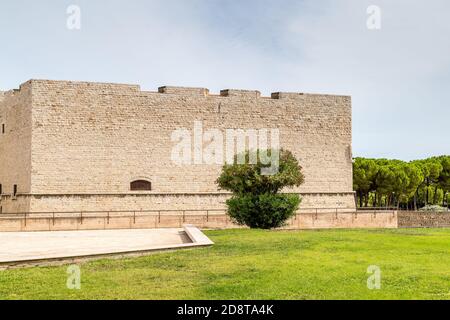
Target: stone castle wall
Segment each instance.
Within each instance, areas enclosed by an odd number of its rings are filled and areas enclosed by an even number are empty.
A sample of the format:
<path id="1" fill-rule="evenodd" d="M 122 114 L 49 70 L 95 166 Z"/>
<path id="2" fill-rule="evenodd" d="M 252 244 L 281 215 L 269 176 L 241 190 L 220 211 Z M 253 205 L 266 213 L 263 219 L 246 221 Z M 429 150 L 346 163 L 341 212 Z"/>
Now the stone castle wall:
<path id="1" fill-rule="evenodd" d="M 20 90 L 13 90 L 5 92 L 0 92 L 0 181 L 2 194 L 0 197 L 0 208 L 2 212 L 5 209 L 3 203 L 6 199 L 3 195 L 11 195 L 14 191 L 14 185 L 17 185 L 17 194 L 29 193 L 31 190 L 31 134 L 32 130 L 31 109 L 31 87 L 29 82 L 21 86 Z M 23 210 L 29 208 L 29 202 L 25 199 L 21 199 L 13 202 L 7 202 L 6 211 L 11 210 Z"/>
<path id="2" fill-rule="evenodd" d="M 204 164 L 178 165 L 170 159 L 175 143 L 170 139 L 174 130 L 184 128 L 192 132 L 195 121 L 201 121 L 204 130 L 217 129 L 224 133 L 226 129 L 279 129 L 281 146 L 292 151 L 303 167 L 305 184 L 290 191 L 304 194 L 303 207 L 354 207 L 352 188 L 351 125 L 351 97 L 292 93 L 277 93 L 269 97 L 261 97 L 258 91 L 225 90 L 219 95 L 209 94 L 208 89 L 164 87 L 157 92 L 142 92 L 138 86 L 129 85 L 76 82 L 32 80 L 23 85 L 20 92 L 14 93 L 24 101 L 19 104 L 9 97 L 1 103 L 2 115 L 16 105 L 15 115 L 7 118 L 7 127 L 14 127 L 9 121 L 21 122 L 15 131 L 15 143 L 0 143 L 4 150 L 17 150 L 14 159 L 19 157 L 24 163 L 16 170 L 10 161 L 0 176 L 0 183 L 20 185 L 18 199 L 4 198 L 2 206 L 10 212 L 26 209 L 27 203 L 30 211 L 73 210 L 106 210 L 150 209 L 163 206 L 186 207 L 223 205 L 223 195 L 219 203 L 211 202 L 219 191 L 214 183 L 222 166 Z M 144 179 L 152 181 L 152 192 L 130 192 L 130 181 Z"/>

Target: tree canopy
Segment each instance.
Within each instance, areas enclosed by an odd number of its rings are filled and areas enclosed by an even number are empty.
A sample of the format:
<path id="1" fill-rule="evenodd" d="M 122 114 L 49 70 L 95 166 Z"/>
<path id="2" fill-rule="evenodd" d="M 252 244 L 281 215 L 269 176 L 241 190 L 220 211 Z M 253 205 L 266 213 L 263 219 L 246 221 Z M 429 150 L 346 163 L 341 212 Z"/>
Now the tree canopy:
<path id="1" fill-rule="evenodd" d="M 279 158 L 276 172 L 270 175 L 264 174 L 264 169 L 272 165 L 263 164 L 260 156 L 262 151 L 247 151 L 236 156 L 233 164 L 228 164 L 223 167 L 221 174 L 217 180 L 217 183 L 221 189 L 231 191 L 234 195 L 227 200 L 228 214 L 236 223 L 254 228 L 268 229 L 281 227 L 287 222 L 285 221 L 294 215 L 299 206 L 301 199 L 298 194 L 293 194 L 279 193 L 282 189 L 301 185 L 304 180 L 302 169 L 297 160 L 290 151 L 281 149 L 282 150 L 264 150 L 263 154 L 272 154 L 276 152 Z M 244 160 L 246 161 L 238 161 L 238 159 Z M 257 161 L 249 161 L 251 159 Z"/>
<path id="2" fill-rule="evenodd" d="M 304 177 L 301 171 L 302 169 L 297 160 L 290 151 L 281 149 L 282 150 L 266 150 L 266 154 L 273 152 L 279 152 L 279 161 L 277 173 L 270 175 L 266 175 L 262 174 L 263 168 L 270 167 L 270 164 L 262 164 L 260 155 L 261 151 L 247 151 L 243 154 L 236 155 L 233 164 L 224 166 L 221 174 L 217 182 L 221 189 L 233 192 L 235 194 L 258 194 L 269 193 L 274 194 L 286 187 L 300 186 L 304 181 Z M 243 163 L 239 165 L 238 157 L 245 157 Z M 258 159 L 254 165 L 249 159 Z"/>
<path id="3" fill-rule="evenodd" d="M 449 204 L 450 194 L 450 156 L 442 156 L 408 162 L 398 160 L 380 159 L 354 158 L 353 173 L 354 189 L 357 195 L 359 207 L 378 206 L 393 206 L 414 209 L 428 205 L 440 205 L 445 206 Z"/>

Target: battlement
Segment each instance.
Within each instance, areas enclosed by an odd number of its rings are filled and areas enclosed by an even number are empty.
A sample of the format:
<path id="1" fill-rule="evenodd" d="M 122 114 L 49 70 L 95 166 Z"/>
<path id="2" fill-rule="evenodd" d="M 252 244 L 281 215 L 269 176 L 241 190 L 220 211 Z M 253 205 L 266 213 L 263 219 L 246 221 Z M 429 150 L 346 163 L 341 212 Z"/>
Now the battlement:
<path id="1" fill-rule="evenodd" d="M 261 94 L 259 91 L 253 90 L 245 90 L 231 89 L 227 89 L 225 90 L 221 90 L 220 92 L 220 96 L 225 97 L 231 97 L 250 98 L 260 98 Z"/>
<path id="2" fill-rule="evenodd" d="M 166 86 L 162 86 L 164 87 L 159 87 L 158 90 L 159 93 L 168 94 L 190 95 L 195 95 L 208 96 L 209 94 L 209 89 L 205 88 L 191 87 L 186 87 Z"/>
<path id="3" fill-rule="evenodd" d="M 100 94 L 127 95 L 152 94 L 160 94 L 175 95 L 195 97 L 215 97 L 241 99 L 255 99 L 292 100 L 317 99 L 322 98 L 326 99 L 333 98 L 343 101 L 350 101 L 350 97 L 343 95 L 316 94 L 297 92 L 273 92 L 269 97 L 262 96 L 260 91 L 256 90 L 226 89 L 220 90 L 219 94 L 212 94 L 208 88 L 200 87 L 166 86 L 159 87 L 157 91 L 141 91 L 140 85 L 112 83 L 73 81 L 44 80 L 32 79 L 20 85 L 19 89 L 14 89 L 0 93 L 0 101 L 9 95 L 14 95 L 21 91 L 24 87 L 30 86 L 38 91 L 43 92 L 53 90 L 61 91 L 62 90 L 73 90 L 91 92 L 97 92 Z"/>
<path id="4" fill-rule="evenodd" d="M 31 92 L 30 87 L 31 89 L 31 80 L 28 81 L 20 85 L 19 88 L 15 88 L 7 91 L 0 91 L 0 102 L 5 102 L 9 100 L 10 99 L 12 99 L 12 101 L 17 101 L 13 103 L 18 105 L 17 100 L 18 99 L 25 99 L 30 96 Z"/>
<path id="5" fill-rule="evenodd" d="M 304 96 L 304 93 L 300 93 L 284 92 L 274 92 L 276 93 L 272 93 L 271 96 L 272 99 L 296 99 L 300 97 L 298 96 Z"/>
<path id="6" fill-rule="evenodd" d="M 3 92 L 3 98 L 10 97 L 8 96 L 13 96 L 20 93 L 21 91 L 21 89 L 13 89 Z"/>

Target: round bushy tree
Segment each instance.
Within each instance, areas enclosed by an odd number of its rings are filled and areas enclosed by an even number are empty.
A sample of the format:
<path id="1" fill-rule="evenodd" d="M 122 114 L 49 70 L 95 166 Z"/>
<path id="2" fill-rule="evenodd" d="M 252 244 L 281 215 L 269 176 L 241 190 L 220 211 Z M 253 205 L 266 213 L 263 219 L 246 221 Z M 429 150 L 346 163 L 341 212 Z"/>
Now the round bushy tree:
<path id="1" fill-rule="evenodd" d="M 246 225 L 251 228 L 265 229 L 269 229 L 281 227 L 285 224 L 286 220 L 294 215 L 300 203 L 300 197 L 295 194 L 262 194 L 258 195 L 235 195 L 227 201 L 228 209 L 228 213 L 237 224 Z"/>
<path id="2" fill-rule="evenodd" d="M 283 226 L 287 220 L 294 215 L 301 201 L 300 196 L 296 194 L 279 193 L 283 188 L 299 186 L 304 182 L 304 177 L 301 171 L 302 169 L 297 160 L 289 150 L 276 150 L 250 151 L 237 155 L 233 164 L 224 166 L 221 174 L 217 180 L 217 183 L 221 189 L 233 192 L 232 198 L 227 201 L 228 213 L 235 222 L 241 225 L 246 225 L 252 228 L 271 229 Z"/>

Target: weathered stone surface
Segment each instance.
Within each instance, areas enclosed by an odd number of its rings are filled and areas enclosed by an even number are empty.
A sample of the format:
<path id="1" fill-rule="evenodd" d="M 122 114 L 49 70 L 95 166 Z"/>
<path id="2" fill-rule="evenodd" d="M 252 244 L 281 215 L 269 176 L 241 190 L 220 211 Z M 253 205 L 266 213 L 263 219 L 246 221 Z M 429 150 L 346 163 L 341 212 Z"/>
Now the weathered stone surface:
<path id="1" fill-rule="evenodd" d="M 303 207 L 354 207 L 352 183 L 351 124 L 351 98 L 346 96 L 288 93 L 279 93 L 269 97 L 261 97 L 258 91 L 225 90 L 219 95 L 213 95 L 203 88 L 161 87 L 158 92 L 141 91 L 139 86 L 130 85 L 63 81 L 29 80 L 18 89 L 0 94 L 0 124 L 5 124 L 5 133 L 0 135 L 0 182 L 3 192 L 1 203 L 3 212 L 93 210 L 186 209 L 222 208 L 227 194 L 219 193 L 214 182 L 222 169 L 220 165 L 199 165 L 179 166 L 171 161 L 171 151 L 175 143 L 171 141 L 171 132 L 182 127 L 192 131 L 194 121 L 202 121 L 204 129 L 216 128 L 222 131 L 229 129 L 279 129 L 281 146 L 292 151 L 304 168 L 305 184 L 290 191 L 304 194 Z M 146 179 L 152 182 L 152 192 L 130 192 L 130 182 L 137 179 Z M 14 184 L 18 186 L 18 196 L 12 197 Z"/>
<path id="2" fill-rule="evenodd" d="M 450 227 L 450 213 L 446 212 L 428 212 L 406 211 L 399 211 L 398 216 L 398 224 L 400 228 L 435 228 Z"/>

